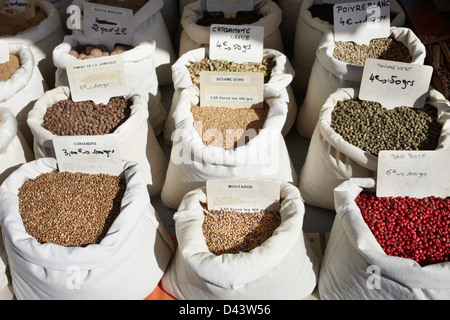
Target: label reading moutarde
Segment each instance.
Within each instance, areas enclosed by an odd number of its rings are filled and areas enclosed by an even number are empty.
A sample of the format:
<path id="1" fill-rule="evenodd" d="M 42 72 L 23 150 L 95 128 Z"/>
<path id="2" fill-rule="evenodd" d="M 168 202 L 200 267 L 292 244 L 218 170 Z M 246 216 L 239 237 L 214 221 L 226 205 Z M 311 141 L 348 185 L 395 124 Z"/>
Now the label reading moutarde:
<path id="1" fill-rule="evenodd" d="M 377 197 L 401 196 L 403 197 L 407 196 L 421 198 L 429 196 L 446 197 L 450 196 L 450 151 L 445 150 L 431 150 L 429 151 L 380 151 L 378 157 L 377 180 L 376 191 Z"/>
<path id="2" fill-rule="evenodd" d="M 133 23 L 133 11 L 129 9 L 105 5 L 101 5 L 88 2 L 84 2 L 83 6 L 84 18 L 84 32 L 87 37 L 93 39 L 101 40 L 102 44 L 106 45 L 112 51 L 116 43 L 128 45 L 132 45 L 133 41 L 134 26 Z"/>
<path id="3" fill-rule="evenodd" d="M 264 99 L 264 75 L 260 72 L 228 72 L 202 71 L 200 74 L 200 106 L 228 107 L 231 108 L 262 108 Z"/>
<path id="4" fill-rule="evenodd" d="M 123 169 L 118 142 L 116 138 L 111 135 L 103 135 L 101 136 L 58 136 L 53 139 L 53 144 L 58 165 L 59 171 L 76 172 L 95 174 L 103 173 L 113 175 L 120 175 Z"/>
<path id="5" fill-rule="evenodd" d="M 5 41 L 0 39 L 0 63 L 5 63 L 9 62 L 10 58 L 9 52 L 10 52 L 9 48 L 9 44 Z"/>
<path id="6" fill-rule="evenodd" d="M 433 71 L 431 66 L 406 63 L 377 59 L 367 59 L 364 68 L 359 93 L 359 99 L 364 100 L 378 102 L 384 107 L 388 109 L 392 109 L 399 106 L 404 106 L 418 108 L 422 108 L 425 104 Z"/>
<path id="7" fill-rule="evenodd" d="M 35 0 L 0 0 L 0 14 L 8 15 L 13 16 L 20 16 L 24 18 L 31 18 L 35 16 L 36 9 L 35 8 Z"/>
<path id="8" fill-rule="evenodd" d="M 206 182 L 208 210 L 218 210 L 229 211 L 248 212 L 279 211 L 280 205 L 280 183 L 274 180 L 256 179 L 236 179 L 232 180 L 209 180 Z"/>
<path id="9" fill-rule="evenodd" d="M 225 18 L 232 18 L 236 17 L 237 12 L 246 11 L 252 11 L 254 7 L 254 0 L 206 0 L 206 8 L 208 12 L 223 12 Z"/>
<path id="10" fill-rule="evenodd" d="M 237 63 L 250 62 L 261 62 L 263 57 L 264 26 L 236 25 L 213 24 L 210 28 L 210 34 L 209 55 L 211 60 L 222 60 L 233 61 Z"/>
<path id="11" fill-rule="evenodd" d="M 124 63 L 123 58 L 119 55 L 111 56 L 85 60 L 77 60 L 71 63 L 66 66 L 72 99 L 75 102 L 91 100 L 98 104 L 102 103 L 107 104 L 112 97 L 127 95 L 129 93 L 126 75 L 124 69 Z"/>
<path id="12" fill-rule="evenodd" d="M 356 43 L 369 45 L 371 39 L 384 38 L 390 36 L 390 5 L 389 0 L 382 0 L 378 1 L 364 1 L 341 3 L 334 4 L 333 8 L 334 30 L 334 37 L 335 41 L 352 41 Z"/>

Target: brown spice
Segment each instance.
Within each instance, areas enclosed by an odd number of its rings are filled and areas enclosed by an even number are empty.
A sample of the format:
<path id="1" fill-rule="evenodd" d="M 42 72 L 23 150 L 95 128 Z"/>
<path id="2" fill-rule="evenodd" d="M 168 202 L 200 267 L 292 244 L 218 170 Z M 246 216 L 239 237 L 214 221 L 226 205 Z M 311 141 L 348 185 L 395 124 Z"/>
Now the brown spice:
<path id="1" fill-rule="evenodd" d="M 36 8 L 36 12 L 34 17 L 28 19 L 18 16 L 12 16 L 0 14 L 0 36 L 13 35 L 23 32 L 31 28 L 40 24 L 43 20 L 47 18 L 47 14 L 38 8 Z"/>
<path id="2" fill-rule="evenodd" d="M 216 255 L 231 253 L 248 252 L 259 246 L 271 237 L 276 228 L 281 224 L 281 216 L 279 212 L 242 212 L 230 211 L 208 210 L 209 213 L 205 213 L 204 220 L 202 227 L 203 234 L 207 245 L 210 252 Z M 207 210 L 206 204 L 202 204 L 202 207 Z"/>
<path id="3" fill-rule="evenodd" d="M 74 173 L 53 171 L 48 173 L 44 173 L 33 179 L 27 180 L 19 190 L 19 208 L 26 232 L 35 238 L 41 243 L 52 243 L 64 246 L 84 246 L 99 243 L 104 237 L 120 212 L 121 201 L 126 188 L 125 179 L 105 174 L 96 174 Z"/>
<path id="4" fill-rule="evenodd" d="M 10 53 L 9 57 L 9 61 L 5 63 L 0 64 L 0 81 L 7 81 L 21 66 L 21 62 L 19 56 Z"/>
<path id="5" fill-rule="evenodd" d="M 249 11 L 237 12 L 236 17 L 232 18 L 225 18 L 223 12 L 212 12 L 204 11 L 202 17 L 197 20 L 197 24 L 201 26 L 210 26 L 213 24 L 219 24 L 242 25 L 251 24 L 258 21 L 265 16 L 256 11 Z"/>
<path id="6" fill-rule="evenodd" d="M 193 106 L 191 110 L 194 120 L 194 127 L 202 139 L 204 144 L 208 146 L 212 146 L 221 147 L 225 149 L 233 149 L 248 143 L 263 127 L 269 111 L 269 106 L 266 104 L 261 108 L 233 108 L 223 107 Z"/>

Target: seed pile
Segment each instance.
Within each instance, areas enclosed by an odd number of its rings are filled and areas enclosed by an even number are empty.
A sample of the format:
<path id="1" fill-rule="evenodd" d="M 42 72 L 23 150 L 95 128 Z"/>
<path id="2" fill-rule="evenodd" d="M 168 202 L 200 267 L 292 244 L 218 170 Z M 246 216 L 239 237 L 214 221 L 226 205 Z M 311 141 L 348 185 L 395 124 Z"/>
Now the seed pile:
<path id="1" fill-rule="evenodd" d="M 99 243 L 104 237 L 112 224 L 120 212 L 121 201 L 126 187 L 126 181 L 116 176 L 104 174 L 96 174 L 74 173 L 54 171 L 40 175 L 34 179 L 27 180 L 19 190 L 19 209 L 27 233 L 35 238 L 41 243 L 52 243 L 64 246 L 84 246 Z"/>
<path id="2" fill-rule="evenodd" d="M 240 25 L 251 24 L 256 22 L 260 20 L 263 16 L 263 15 L 256 11 L 247 11 L 237 12 L 236 17 L 232 18 L 225 18 L 222 12 L 212 12 L 204 11 L 202 17 L 197 20 L 197 24 L 201 26 L 210 26 L 213 24 L 223 24 Z"/>
<path id="3" fill-rule="evenodd" d="M 9 57 L 9 61 L 5 63 L 1 63 L 0 66 L 0 81 L 7 81 L 21 66 L 21 62 L 19 56 L 10 53 Z"/>
<path id="4" fill-rule="evenodd" d="M 15 35 L 19 33 L 27 30 L 38 25 L 48 17 L 45 12 L 36 7 L 35 16 L 31 18 L 25 18 L 18 16 L 12 16 L 0 14 L 0 36 L 11 35 Z"/>
<path id="5" fill-rule="evenodd" d="M 348 142 L 353 145 L 376 156 L 382 150 L 435 150 L 438 144 L 442 127 L 437 121 L 437 109 L 429 105 L 425 105 L 423 109 L 406 107 L 398 107 L 392 110 L 384 108 L 377 102 L 365 101 L 357 99 L 349 99 L 349 100 L 338 102 L 333 111 L 331 118 L 331 128 Z"/>
<path id="6" fill-rule="evenodd" d="M 387 255 L 412 259 L 423 266 L 440 262 L 449 261 L 450 255 L 450 198 L 428 197 L 422 199 L 409 197 L 376 197 L 375 193 L 362 192 L 355 200 L 366 223 Z"/>
<path id="7" fill-rule="evenodd" d="M 273 59 L 263 58 L 262 62 L 258 63 L 252 62 L 245 62 L 241 64 L 240 63 L 232 62 L 225 60 L 212 60 L 208 58 L 203 59 L 192 63 L 187 67 L 190 74 L 191 79 L 194 84 L 200 84 L 200 71 L 215 71 L 246 72 L 260 72 L 264 73 L 264 82 L 266 83 L 269 81 L 273 67 L 275 66 L 275 60 Z"/>
<path id="8" fill-rule="evenodd" d="M 267 118 L 269 107 L 266 103 L 263 108 L 237 108 L 198 106 L 193 106 L 191 110 L 194 120 L 194 127 L 202 139 L 204 144 L 208 146 L 212 146 L 221 147 L 225 149 L 233 149 L 246 144 L 252 138 L 262 129 Z"/>
<path id="9" fill-rule="evenodd" d="M 372 39 L 368 45 L 363 44 L 361 45 L 350 41 L 346 42 L 340 41 L 336 41 L 333 53 L 334 58 L 352 65 L 360 66 L 364 66 L 366 59 L 370 58 L 387 60 L 400 62 L 411 63 L 412 58 L 407 47 L 401 42 L 396 40 L 391 37 L 386 38 Z"/>
<path id="10" fill-rule="evenodd" d="M 96 0 L 91 0 L 90 2 L 98 4 L 100 4 L 118 7 L 128 9 L 130 9 L 135 13 L 145 5 L 148 1 L 149 0 Z"/>
<path id="11" fill-rule="evenodd" d="M 244 212 L 228 211 L 210 210 L 209 214 L 205 213 L 204 221 L 202 227 L 203 232 L 207 246 L 211 253 L 218 255 L 229 253 L 247 252 L 259 246 L 272 236 L 273 232 L 281 224 L 281 217 L 279 212 L 254 212 L 250 213 Z M 202 204 L 206 211 L 207 206 Z"/>
<path id="12" fill-rule="evenodd" d="M 85 60 L 99 57 L 110 56 L 121 54 L 131 48 L 130 46 L 117 45 L 110 53 L 106 46 L 102 45 L 97 46 L 91 45 L 82 46 L 81 44 L 70 51 L 69 53 L 78 59 Z"/>
<path id="13" fill-rule="evenodd" d="M 120 97 L 110 98 L 108 105 L 100 104 L 96 104 L 91 101 L 75 102 L 69 99 L 60 101 L 48 108 L 44 117 L 44 122 L 40 125 L 52 133 L 59 136 L 88 135 L 102 135 L 111 133 L 130 117 L 131 111 L 131 101 L 125 99 Z"/>

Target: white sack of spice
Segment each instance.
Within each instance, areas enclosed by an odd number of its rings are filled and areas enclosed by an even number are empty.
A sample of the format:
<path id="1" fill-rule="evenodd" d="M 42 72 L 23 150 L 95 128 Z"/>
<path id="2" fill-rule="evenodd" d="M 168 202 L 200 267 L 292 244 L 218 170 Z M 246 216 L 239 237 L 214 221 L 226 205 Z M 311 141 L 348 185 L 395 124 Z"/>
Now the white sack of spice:
<path id="1" fill-rule="evenodd" d="M 283 137 L 287 134 L 294 124 L 296 119 L 297 110 L 298 108 L 296 103 L 294 94 L 290 86 L 290 84 L 295 75 L 288 59 L 283 53 L 273 49 L 264 49 L 263 54 L 263 59 L 269 59 L 275 62 L 271 70 L 267 70 L 269 80 L 263 85 L 267 90 L 271 89 L 281 95 L 286 101 L 288 105 L 288 111 L 287 118 L 282 130 Z M 189 51 L 184 54 L 176 61 L 172 67 L 173 80 L 174 86 L 174 92 L 171 105 L 164 127 L 164 142 L 169 145 L 172 144 L 171 139 L 172 134 L 175 128 L 175 123 L 173 118 L 173 114 L 180 98 L 180 94 L 181 90 L 194 84 L 199 84 L 199 80 L 192 82 L 193 75 L 190 70 L 192 64 L 201 62 L 205 59 L 209 59 L 208 48 L 203 47 Z M 222 68 L 215 68 L 212 61 L 213 67 L 205 65 L 205 70 L 210 71 L 214 71 Z M 252 72 L 256 69 L 257 63 L 250 63 L 256 67 L 251 69 Z M 246 71 L 244 67 L 239 71 Z M 230 66 L 230 71 L 234 68 Z M 238 66 L 242 64 L 237 64 L 236 71 Z"/>
<path id="2" fill-rule="evenodd" d="M 315 126 L 322 106 L 331 93 L 340 88 L 359 88 L 361 82 L 365 58 L 372 54 L 379 55 L 389 53 L 390 57 L 383 57 L 382 59 L 423 65 L 427 53 L 425 47 L 420 40 L 411 29 L 399 27 L 390 27 L 390 38 L 372 39 L 373 45 L 367 46 L 367 51 L 361 50 L 361 55 L 359 56 L 354 52 L 360 48 L 352 49 L 353 42 L 335 42 L 334 39 L 333 29 L 329 29 L 325 32 L 317 50 L 316 58 L 313 64 L 306 94 L 302 104 L 300 105 L 295 125 L 300 135 L 306 138 L 311 138 Z M 340 54 L 345 58 L 350 57 L 358 57 L 357 62 L 351 63 L 341 60 L 335 57 L 335 53 Z M 406 50 L 409 51 L 410 61 L 401 61 Z M 405 50 L 394 49 L 394 44 L 406 46 Z M 388 40 L 395 40 L 389 43 Z"/>
<path id="3" fill-rule="evenodd" d="M 156 196 L 160 194 L 164 182 L 167 165 L 167 160 L 155 136 L 148 123 L 148 116 L 147 97 L 145 95 L 133 93 L 123 98 L 131 101 L 131 114 L 113 133 L 107 133 L 114 136 L 118 141 L 122 159 L 138 162 L 143 170 L 143 174 L 148 185 L 148 190 L 151 196 Z M 52 141 L 56 135 L 43 127 L 44 117 L 49 109 L 58 102 L 70 99 L 70 89 L 67 87 L 58 87 L 54 89 L 46 92 L 36 103 L 28 115 L 28 122 L 34 137 L 34 151 L 36 159 L 47 157 L 55 157 Z M 78 132 L 79 135 L 89 135 L 89 132 Z M 73 114 L 70 119 L 75 119 L 77 115 Z M 85 113 L 84 118 L 89 114 Z"/>
<path id="4" fill-rule="evenodd" d="M 306 92 L 311 71 L 312 66 L 316 57 L 316 52 L 322 39 L 324 34 L 328 29 L 333 28 L 333 22 L 332 4 L 326 4 L 319 0 L 303 0 L 297 20 L 296 19 L 295 37 L 292 56 L 292 64 L 297 74 L 292 84 L 294 91 L 303 96 Z M 395 0 L 389 0 L 390 4 L 391 26 L 396 27 L 403 27 L 406 19 L 405 13 L 399 3 Z M 317 13 L 312 14 L 312 9 L 317 6 Z M 323 7 L 328 6 L 329 14 L 326 15 L 327 10 Z"/>
<path id="5" fill-rule="evenodd" d="M 0 108 L 9 108 L 16 118 L 18 123 L 19 131 L 21 132 L 30 148 L 33 146 L 33 136 L 26 122 L 28 113 L 32 108 L 34 104 L 44 93 L 47 87 L 43 85 L 43 78 L 41 73 L 38 68 L 32 53 L 30 47 L 23 44 L 17 44 L 9 43 L 10 54 L 18 56 L 20 61 L 20 68 L 13 73 L 7 81 L 0 81 Z"/>
<path id="6" fill-rule="evenodd" d="M 379 244 L 363 218 L 361 212 L 354 199 L 363 191 L 375 192 L 375 180 L 371 178 L 356 178 L 346 181 L 339 185 L 335 192 L 336 206 L 336 215 L 321 264 L 318 286 L 320 298 L 324 300 L 448 300 L 450 296 L 450 262 L 445 262 L 421 267 L 415 260 L 387 255 Z"/>
<path id="7" fill-rule="evenodd" d="M 151 40 L 146 40 L 140 34 L 135 34 L 133 44 L 131 44 L 132 48 L 121 53 L 124 63 L 124 67 L 130 92 L 148 92 L 148 99 L 149 121 L 157 137 L 162 132 L 167 113 L 161 101 L 161 95 L 154 63 L 155 49 L 155 42 Z M 78 59 L 69 52 L 79 45 L 84 46 L 90 45 L 101 46 L 101 41 L 90 39 L 82 35 L 69 35 L 64 38 L 64 42 L 58 45 L 53 52 L 53 60 L 56 67 L 55 86 L 69 86 L 67 75 L 66 66 Z"/>
<path id="8" fill-rule="evenodd" d="M 164 5 L 164 0 L 150 0 L 133 15 L 134 33 L 141 35 L 143 38 L 155 41 L 156 45 L 155 53 L 153 57 L 159 85 L 163 86 L 172 84 L 171 66 L 175 61 L 176 57 L 169 33 L 161 13 L 161 10 Z M 74 0 L 72 5 L 78 5 L 82 10 L 84 2 L 94 2 L 96 1 L 82 0 Z M 83 30 L 74 29 L 72 33 L 77 34 L 83 33 Z M 84 28 L 82 24 L 80 28 Z"/>
<path id="9" fill-rule="evenodd" d="M 179 103 L 174 113 L 175 125 L 174 138 L 165 182 L 161 194 L 161 198 L 164 205 L 170 208 L 177 209 L 186 193 L 196 188 L 203 186 L 208 179 L 237 178 L 271 178 L 281 181 L 291 182 L 297 186 L 298 179 L 293 166 L 281 131 L 286 119 L 287 105 L 285 99 L 273 98 L 273 93 L 265 92 L 266 102 L 269 107 L 267 118 L 258 134 L 254 135 L 254 130 L 243 130 L 243 137 L 251 137 L 249 142 L 232 149 L 225 149 L 221 147 L 204 144 L 203 139 L 208 136 L 206 131 L 201 138 L 194 125 L 194 118 L 190 108 L 199 105 L 199 89 L 194 85 L 185 89 L 181 93 Z M 225 141 L 224 135 L 218 132 L 219 137 L 213 138 Z M 213 134 L 223 128 L 212 128 Z"/>
<path id="10" fill-rule="evenodd" d="M 281 205 L 280 209 L 281 223 L 273 232 L 271 236 L 258 246 L 247 252 L 216 254 L 212 253 L 207 246 L 202 228 L 205 218 L 205 214 L 201 203 L 207 203 L 206 188 L 199 188 L 187 193 L 174 216 L 178 245 L 174 256 L 161 281 L 163 288 L 177 299 L 183 300 L 260 299 L 281 299 L 286 300 L 308 298 L 312 293 L 316 285 L 318 270 L 318 261 L 302 232 L 303 219 L 305 210 L 300 194 L 297 188 L 288 183 L 282 183 L 280 189 Z"/>
<path id="11" fill-rule="evenodd" d="M 41 0 L 37 0 L 35 3 L 37 9 L 39 9 L 45 13 L 46 18 L 37 25 L 15 35 L 0 35 L 0 39 L 7 41 L 8 43 L 29 46 L 34 57 L 36 65 L 38 66 L 48 88 L 53 88 L 54 86 L 55 73 L 56 69 L 53 64 L 52 57 L 52 52 L 55 47 L 63 41 L 65 34 L 61 25 L 60 16 L 59 12 L 53 4 L 47 1 Z"/>
<path id="12" fill-rule="evenodd" d="M 123 161 L 123 176 L 126 182 L 126 188 L 120 206 L 120 212 L 106 234 L 98 244 L 68 247 L 52 243 L 40 243 L 26 232 L 21 215 L 18 197 L 19 190 L 29 179 L 34 179 L 43 174 L 57 170 L 57 163 L 55 158 L 44 158 L 27 163 L 11 174 L 0 187 L 0 222 L 4 235 L 5 246 L 9 260 L 15 297 L 20 300 L 66 299 L 144 299 L 156 288 L 167 266 L 173 251 L 173 244 L 163 227 L 158 220 L 157 214 L 151 204 L 142 170 L 136 162 Z M 31 197 L 25 201 L 33 201 Z M 58 184 L 52 186 L 58 189 Z"/>
<path id="13" fill-rule="evenodd" d="M 183 29 L 181 33 L 179 49 L 178 55 L 181 56 L 188 51 L 202 47 L 209 47 L 210 35 L 210 27 L 200 25 L 196 22 L 203 16 L 206 11 L 206 1 L 200 0 L 185 6 L 180 22 Z M 282 16 L 281 10 L 275 2 L 268 0 L 254 0 L 254 11 L 264 16 L 256 22 L 248 24 L 252 26 L 260 26 L 264 27 L 264 40 L 263 47 L 277 50 L 283 53 L 283 44 L 279 26 L 281 22 Z"/>
<path id="14" fill-rule="evenodd" d="M 333 210 L 335 209 L 333 190 L 341 183 L 353 177 L 376 177 L 378 162 L 377 157 L 373 153 L 378 154 L 377 151 L 371 152 L 365 134 L 360 137 L 361 146 L 355 146 L 356 142 L 351 143 L 344 139 L 332 126 L 333 119 L 332 114 L 338 102 L 345 102 L 358 97 L 358 90 L 351 88 L 342 88 L 331 94 L 321 110 L 317 124 L 311 139 L 306 159 L 299 176 L 299 189 L 306 204 Z M 397 135 L 394 131 L 407 124 L 418 126 L 411 131 L 415 142 L 419 134 L 427 142 L 430 137 L 432 125 L 428 124 L 420 126 L 418 113 L 411 113 L 411 118 L 405 113 L 399 113 L 400 118 L 396 119 L 394 115 L 389 119 L 388 131 L 381 133 L 379 138 L 372 138 L 372 144 L 384 149 Z M 444 150 L 450 150 L 450 104 L 441 93 L 430 87 L 428 92 L 426 104 L 437 111 L 437 123 L 442 126 L 438 140 L 438 144 L 435 149 Z M 381 128 L 382 124 L 375 123 L 368 112 L 347 125 L 343 129 L 354 135 L 358 134 L 362 128 L 368 128 L 373 125 L 371 132 L 375 132 L 376 128 Z M 386 118 L 378 117 L 380 121 L 387 122 Z M 351 110 L 356 110 L 356 106 L 349 106 Z"/>

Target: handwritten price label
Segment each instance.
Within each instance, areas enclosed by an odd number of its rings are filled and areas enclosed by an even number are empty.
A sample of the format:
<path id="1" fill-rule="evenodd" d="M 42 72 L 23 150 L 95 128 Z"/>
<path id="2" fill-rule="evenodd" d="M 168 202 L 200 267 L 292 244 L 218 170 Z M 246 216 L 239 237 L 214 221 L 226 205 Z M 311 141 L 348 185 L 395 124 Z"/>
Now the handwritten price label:
<path id="1" fill-rule="evenodd" d="M 213 60 L 224 60 L 233 61 L 238 63 L 249 62 L 262 62 L 263 52 L 264 27 L 258 26 L 247 26 L 227 25 L 213 24 L 210 28 L 210 58 Z"/>
<path id="2" fill-rule="evenodd" d="M 388 109 L 393 109 L 400 106 L 405 106 L 417 108 L 422 108 L 425 104 L 433 70 L 431 66 L 397 62 L 378 59 L 367 59 L 364 67 L 359 94 L 359 98 L 363 100 L 378 102 L 384 107 Z"/>
<path id="3" fill-rule="evenodd" d="M 0 0 L 0 14 L 8 15 L 13 16 L 17 15 L 27 19 L 35 16 L 35 0 Z"/>

